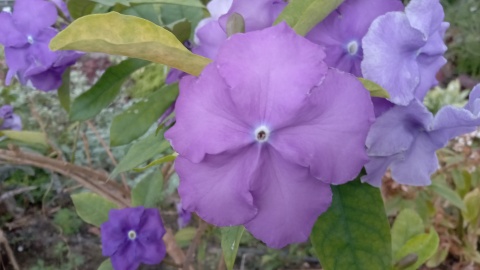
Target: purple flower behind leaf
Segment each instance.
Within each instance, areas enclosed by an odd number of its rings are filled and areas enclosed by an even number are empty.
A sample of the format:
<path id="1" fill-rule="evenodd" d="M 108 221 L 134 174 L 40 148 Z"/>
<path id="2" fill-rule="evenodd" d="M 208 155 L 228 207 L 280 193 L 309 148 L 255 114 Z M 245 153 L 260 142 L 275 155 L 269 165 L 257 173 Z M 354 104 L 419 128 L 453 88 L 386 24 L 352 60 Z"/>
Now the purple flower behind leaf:
<path id="1" fill-rule="evenodd" d="M 330 66 L 353 74 L 360 77 L 362 76 L 360 65 L 363 58 L 362 40 L 371 24 L 376 18 L 390 11 L 403 11 L 404 7 L 400 0 L 346 0 L 324 20 L 316 26 L 305 36 L 310 40 L 320 45 L 324 46 L 326 54 L 325 62 Z"/>
<path id="2" fill-rule="evenodd" d="M 191 216 L 191 212 L 187 211 L 188 210 L 183 209 L 181 201 L 180 203 L 177 203 L 176 208 L 177 208 L 178 218 L 177 220 L 178 226 L 180 229 L 185 227 L 190 223 L 192 215 Z"/>
<path id="3" fill-rule="evenodd" d="M 166 231 L 163 225 L 158 209 L 140 206 L 135 208 L 113 209 L 109 211 L 109 220 L 105 222 L 101 225 L 102 255 L 110 257 L 113 266 L 115 270 L 134 270 L 138 268 L 141 263 L 152 265 L 160 263 L 166 255 L 166 247 L 162 238 Z"/>
<path id="4" fill-rule="evenodd" d="M 403 105 L 408 105 L 415 97 L 422 101 L 428 89 L 437 84 L 435 76 L 438 71 L 447 61 L 443 56 L 447 48 L 442 39 L 449 24 L 443 21 L 444 17 L 443 9 L 438 0 L 412 0 L 403 12 L 391 12 L 377 18 L 372 24 L 362 42 L 364 55 L 361 67 L 364 77 L 377 83 L 383 87 L 389 92 L 391 101 L 396 104 Z"/>
<path id="5" fill-rule="evenodd" d="M 21 118 L 17 115 L 13 113 L 13 107 L 9 105 L 5 105 L 1 107 L 0 108 L 0 130 L 20 130 L 22 129 L 22 125 Z"/>
<path id="6" fill-rule="evenodd" d="M 438 169 L 438 162 L 435 152 L 446 145 L 451 138 L 474 131 L 480 124 L 480 85 L 477 85 L 471 93 L 468 104 L 463 108 L 458 108 L 451 106 L 445 106 L 434 117 L 418 99 L 414 99 L 407 107 L 398 105 L 381 115 L 372 126 L 367 138 L 366 143 L 370 160 L 365 166 L 367 173 L 361 180 L 380 187 L 382 176 L 390 166 L 392 178 L 399 183 L 417 186 L 422 186 L 431 184 L 430 175 Z"/>
<path id="7" fill-rule="evenodd" d="M 18 77 L 20 83 L 25 84 L 31 83 L 36 88 L 45 91 L 49 91 L 58 88 L 61 84 L 61 78 L 62 74 L 66 68 L 74 63 L 82 54 L 71 51 L 52 52 L 48 47 L 50 40 L 59 32 L 51 26 L 56 22 L 57 16 L 56 6 L 52 2 L 43 0 L 16 0 L 13 12 L 0 12 L 0 44 L 4 45 L 6 63 L 9 68 L 6 79 L 6 83 L 9 84 L 14 76 Z"/>
<path id="8" fill-rule="evenodd" d="M 276 18 L 287 4 L 283 1 L 277 0 L 263 0 L 247 1 L 241 0 L 225 1 L 217 0 L 211 2 L 208 7 L 213 17 L 207 19 L 200 23 L 195 31 L 195 41 L 197 46 L 193 48 L 193 52 L 211 59 L 215 59 L 221 46 L 227 38 L 226 25 L 229 16 L 235 13 L 242 15 L 245 21 L 245 31 L 247 32 L 262 29 L 271 26 Z M 231 6 L 227 5 L 231 3 Z"/>
<path id="9" fill-rule="evenodd" d="M 231 36 L 221 47 L 217 58 L 205 68 L 199 77 L 187 76 L 180 81 L 180 93 L 176 105 L 176 124 L 164 134 L 179 154 L 174 164 L 180 179 L 179 192 L 184 210 L 195 212 L 204 220 L 218 226 L 244 225 L 255 236 L 271 247 L 280 248 L 288 244 L 307 240 L 315 221 L 330 205 L 332 196 L 329 184 L 342 184 L 355 178 L 367 160 L 364 144 L 369 127 L 374 118 L 372 105 L 369 94 L 359 81 L 352 75 L 333 69 L 328 69 L 323 61 L 325 54 L 321 47 L 299 36 L 283 22 L 273 27 Z"/>

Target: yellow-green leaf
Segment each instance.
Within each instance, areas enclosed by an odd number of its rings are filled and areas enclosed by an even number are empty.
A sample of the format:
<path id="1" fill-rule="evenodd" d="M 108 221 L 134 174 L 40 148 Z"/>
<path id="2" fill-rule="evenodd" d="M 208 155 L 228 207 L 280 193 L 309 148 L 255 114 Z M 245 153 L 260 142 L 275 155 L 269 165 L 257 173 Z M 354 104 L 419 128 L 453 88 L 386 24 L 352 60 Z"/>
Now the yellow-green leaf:
<path id="1" fill-rule="evenodd" d="M 243 226 L 233 226 L 231 227 L 224 227 L 220 228 L 221 230 L 221 245 L 226 265 L 228 270 L 232 270 L 234 265 L 238 250 L 241 238 L 245 229 Z"/>
<path id="2" fill-rule="evenodd" d="M 186 227 L 182 229 L 181 229 L 176 233 L 174 237 L 177 243 L 180 247 L 184 247 L 188 246 L 195 236 L 196 232 L 196 229 L 192 227 Z"/>
<path id="3" fill-rule="evenodd" d="M 476 223 L 478 219 L 480 211 L 480 190 L 477 188 L 472 191 L 466 194 L 463 200 L 464 203 L 466 207 L 466 211 L 462 211 L 463 216 L 466 221 L 472 223 Z"/>
<path id="4" fill-rule="evenodd" d="M 407 256 L 411 254 L 417 255 L 417 260 L 412 264 L 407 267 L 402 267 L 401 270 L 413 270 L 417 269 L 436 253 L 439 243 L 439 237 L 437 232 L 431 227 L 430 233 L 423 233 L 415 236 L 405 243 L 405 245 L 399 250 L 395 256 L 395 261 L 398 261 Z"/>
<path id="5" fill-rule="evenodd" d="M 174 161 L 178 155 L 178 153 L 173 153 L 175 154 L 168 155 L 155 160 L 149 163 L 147 166 L 139 168 L 134 168 L 133 171 L 137 172 L 141 172 L 149 168 L 168 162 Z"/>
<path id="6" fill-rule="evenodd" d="M 376 83 L 372 81 L 362 78 L 358 78 L 366 89 L 369 91 L 371 96 L 373 97 L 390 98 L 389 94 L 386 90 Z"/>
<path id="7" fill-rule="evenodd" d="M 274 24 L 284 21 L 294 29 L 298 34 L 303 36 L 307 34 L 314 26 L 320 22 L 326 17 L 345 0 L 292 0 L 282 12 L 276 20 Z"/>
<path id="8" fill-rule="evenodd" d="M 420 216 L 414 211 L 410 209 L 403 209 L 398 215 L 394 223 L 391 231 L 392 239 L 392 252 L 394 256 L 406 242 L 415 236 L 424 233 L 425 229 L 423 222 Z"/>
<path id="9" fill-rule="evenodd" d="M 39 144 L 45 146 L 47 146 L 47 139 L 44 133 L 32 131 L 25 131 L 7 130 L 4 130 L 0 131 L 0 136 L 3 135 L 10 139 L 30 144 Z"/>
<path id="10" fill-rule="evenodd" d="M 108 259 L 102 262 L 102 263 L 97 270 L 114 270 L 110 259 Z"/>
<path id="11" fill-rule="evenodd" d="M 77 213 L 81 219 L 88 223 L 99 227 L 100 225 L 108 220 L 108 214 L 111 209 L 117 208 L 116 204 L 96 194 L 87 192 L 83 193 L 75 194 L 71 196 L 73 202 Z"/>
<path id="12" fill-rule="evenodd" d="M 120 14 L 116 12 L 112 12 L 105 14 L 100 14 L 88 15 L 76 20 L 51 40 L 50 45 L 51 50 L 76 50 L 88 52 L 100 52 L 110 54 L 127 56 L 146 60 L 167 65 L 196 76 L 200 74 L 203 69 L 211 60 L 207 58 L 191 53 L 171 32 L 151 22 L 144 19 L 132 16 Z"/>

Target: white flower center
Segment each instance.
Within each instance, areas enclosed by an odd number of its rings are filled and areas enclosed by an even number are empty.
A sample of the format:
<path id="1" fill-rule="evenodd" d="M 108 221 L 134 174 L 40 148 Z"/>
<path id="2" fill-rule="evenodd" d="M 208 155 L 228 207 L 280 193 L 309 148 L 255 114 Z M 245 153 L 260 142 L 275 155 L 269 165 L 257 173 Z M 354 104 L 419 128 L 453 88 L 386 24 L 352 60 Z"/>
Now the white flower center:
<path id="1" fill-rule="evenodd" d="M 350 55 L 352 55 L 352 56 L 357 54 L 359 45 L 357 41 L 352 41 L 347 44 L 347 50 Z"/>
<path id="2" fill-rule="evenodd" d="M 30 35 L 27 36 L 28 43 L 33 44 L 34 40 L 32 36 Z"/>
<path id="3" fill-rule="evenodd" d="M 270 133 L 270 130 L 265 126 L 260 126 L 254 131 L 256 141 L 262 143 L 267 141 L 269 137 Z"/>
<path id="4" fill-rule="evenodd" d="M 128 233 L 128 238 L 131 240 L 135 240 L 137 236 L 136 232 L 134 230 L 130 230 Z"/>

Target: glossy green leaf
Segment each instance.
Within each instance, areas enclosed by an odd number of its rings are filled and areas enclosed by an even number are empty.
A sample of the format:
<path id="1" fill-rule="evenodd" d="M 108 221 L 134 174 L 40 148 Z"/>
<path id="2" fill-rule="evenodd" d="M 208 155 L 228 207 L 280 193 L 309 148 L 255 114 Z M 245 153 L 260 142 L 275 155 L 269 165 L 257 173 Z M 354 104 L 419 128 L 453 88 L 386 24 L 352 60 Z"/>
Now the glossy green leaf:
<path id="1" fill-rule="evenodd" d="M 420 234 L 424 233 L 425 229 L 423 222 L 421 218 L 414 210 L 409 209 L 405 209 L 400 212 L 396 218 L 391 230 L 392 242 L 392 254 L 395 255 L 405 243 L 413 237 Z"/>
<path id="2" fill-rule="evenodd" d="M 190 243 L 194 238 L 196 233 L 196 229 L 192 227 L 187 227 L 180 229 L 174 236 L 174 237 L 177 243 L 180 247 L 186 247 L 190 245 Z"/>
<path id="3" fill-rule="evenodd" d="M 430 189 L 445 199 L 450 203 L 460 209 L 465 211 L 466 209 L 465 205 L 458 193 L 453 190 L 445 183 L 444 183 L 437 181 L 432 181 L 432 185 L 428 188 Z"/>
<path id="4" fill-rule="evenodd" d="M 243 226 L 233 226 L 231 227 L 224 227 L 220 228 L 221 232 L 221 245 L 226 265 L 228 270 L 232 270 L 234 265 L 238 250 L 241 238 L 245 229 Z"/>
<path id="5" fill-rule="evenodd" d="M 390 98 L 389 93 L 383 88 L 374 82 L 363 78 L 358 78 L 362 83 L 365 88 L 369 91 L 371 96 L 373 97 Z"/>
<path id="6" fill-rule="evenodd" d="M 62 76 L 62 85 L 58 88 L 57 92 L 60 104 L 68 113 L 70 110 L 70 105 L 71 101 L 70 96 L 70 67 L 66 69 Z"/>
<path id="7" fill-rule="evenodd" d="M 151 167 L 160 165 L 164 163 L 174 161 L 178 155 L 178 153 L 173 153 L 175 154 L 168 155 L 155 160 L 151 162 L 146 166 L 144 167 L 132 169 L 136 172 L 141 172 Z"/>
<path id="8" fill-rule="evenodd" d="M 159 11 L 158 7 L 156 7 L 152 4 L 143 4 L 139 5 L 133 5 L 119 12 L 125 15 L 130 15 L 142 18 L 156 24 L 156 25 L 163 26 L 163 24 L 160 19 Z"/>
<path id="9" fill-rule="evenodd" d="M 68 9 L 72 18 L 77 19 L 86 15 L 90 14 L 94 11 L 96 4 L 95 2 L 88 0 L 68 0 L 67 5 Z"/>
<path id="10" fill-rule="evenodd" d="M 466 208 L 465 211 L 461 211 L 464 218 L 467 222 L 476 224 L 478 221 L 480 210 L 480 190 L 477 188 L 472 191 L 466 194 L 463 200 L 465 204 Z"/>
<path id="11" fill-rule="evenodd" d="M 110 259 L 108 259 L 102 262 L 102 263 L 97 270 L 114 270 Z"/>
<path id="12" fill-rule="evenodd" d="M 160 170 L 156 170 L 144 178 L 133 188 L 131 193 L 132 201 L 132 205 L 134 206 L 157 207 L 162 200 L 163 180 L 163 176 Z"/>
<path id="13" fill-rule="evenodd" d="M 190 22 L 185 19 L 183 19 L 183 20 L 175 22 L 171 24 L 166 26 L 177 38 L 179 41 L 184 42 L 188 40 L 191 34 L 192 27 Z"/>
<path id="14" fill-rule="evenodd" d="M 125 5 L 128 6 L 130 5 L 129 0 L 90 0 L 96 2 L 103 5 L 109 6 L 113 6 L 117 4 Z"/>
<path id="15" fill-rule="evenodd" d="M 81 219 L 88 223 L 99 227 L 100 225 L 108 220 L 108 214 L 111 209 L 117 208 L 116 204 L 96 194 L 85 192 L 87 193 L 82 193 L 71 195 L 72 200 L 74 204 L 77 213 Z"/>
<path id="16" fill-rule="evenodd" d="M 284 21 L 289 25 L 300 35 L 305 36 L 314 26 L 320 22 L 325 18 L 345 0 L 292 0 L 284 9 L 277 19 L 276 18 L 275 24 Z"/>
<path id="17" fill-rule="evenodd" d="M 114 118 L 110 130 L 110 142 L 111 146 L 117 146 L 129 143 L 143 135 L 173 103 L 178 95 L 178 85 L 168 85 L 151 94 L 142 101 L 138 102 L 122 113 Z"/>
<path id="18" fill-rule="evenodd" d="M 400 268 L 403 270 L 413 270 L 417 269 L 436 253 L 439 243 L 439 237 L 436 231 L 432 227 L 429 233 L 423 233 L 415 236 L 406 242 L 401 248 L 395 255 L 395 262 L 411 254 L 417 255 L 417 261 L 408 267 Z"/>
<path id="19" fill-rule="evenodd" d="M 47 139 L 44 133 L 32 131 L 28 131 L 6 130 L 1 130 L 0 132 L 0 136 L 5 136 L 10 139 L 17 141 L 35 145 L 36 144 L 44 146 L 48 146 Z"/>
<path id="20" fill-rule="evenodd" d="M 147 20 L 133 16 L 123 15 L 115 12 L 111 12 L 106 14 L 97 14 L 85 16 L 75 21 L 51 40 L 50 45 L 51 50 L 76 50 L 90 52 L 101 52 L 110 54 L 121 55 L 142 59 L 167 65 L 197 76 L 211 60 L 192 53 L 169 31 Z"/>
<path id="21" fill-rule="evenodd" d="M 391 240 L 389 224 L 385 212 L 380 190 L 367 184 L 362 184 L 358 179 L 347 184 L 336 186 L 331 186 L 333 193 L 333 200 L 329 209 L 319 217 L 313 228 L 310 238 L 322 266 L 326 270 L 341 270 L 345 269 L 354 270 L 381 270 L 390 269 L 392 265 Z"/>
<path id="22" fill-rule="evenodd" d="M 95 84 L 87 91 L 83 93 L 74 100 L 72 106 L 70 113 L 70 120 L 75 121 L 81 121 L 86 120 L 95 116 L 102 110 L 112 103 L 120 91 L 121 87 L 130 74 L 139 69 L 149 64 L 148 61 L 136 59 L 127 59 L 117 65 L 109 67 Z"/>
<path id="23" fill-rule="evenodd" d="M 112 179 L 120 173 L 130 170 L 155 157 L 161 154 L 170 148 L 170 143 L 164 139 L 162 142 L 163 135 L 150 134 L 136 142 L 132 145 L 125 156 L 121 159 L 119 163 L 111 174 Z"/>

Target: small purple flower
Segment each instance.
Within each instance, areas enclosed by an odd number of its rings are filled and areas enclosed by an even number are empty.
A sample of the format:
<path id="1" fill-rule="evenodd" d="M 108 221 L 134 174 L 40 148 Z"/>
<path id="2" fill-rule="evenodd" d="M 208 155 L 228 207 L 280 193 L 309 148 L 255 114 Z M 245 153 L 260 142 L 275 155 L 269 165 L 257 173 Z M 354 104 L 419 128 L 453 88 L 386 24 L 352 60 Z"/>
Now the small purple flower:
<path id="1" fill-rule="evenodd" d="M 182 204 L 181 202 L 176 204 L 177 214 L 178 212 L 178 218 L 177 220 L 178 226 L 180 229 L 185 227 L 190 223 L 192 215 L 191 216 L 191 212 L 187 211 L 188 210 L 183 209 Z"/>
<path id="2" fill-rule="evenodd" d="M 13 113 L 13 107 L 9 105 L 5 105 L 1 107 L 0 108 L 0 130 L 20 130 L 22 129 L 22 125 L 21 118 L 17 115 Z"/>
<path id="3" fill-rule="evenodd" d="M 342 184 L 355 178 L 367 160 L 364 144 L 370 125 L 374 118 L 369 93 L 354 76 L 334 69 L 328 69 L 323 61 L 325 54 L 321 47 L 298 35 L 283 22 L 276 26 L 230 37 L 221 47 L 217 58 L 207 66 L 199 77 L 187 76 L 180 81 L 180 94 L 176 104 L 176 124 L 164 134 L 179 154 L 174 164 L 180 179 L 179 192 L 184 210 L 196 213 L 206 221 L 218 226 L 244 225 L 255 236 L 271 247 L 280 248 L 290 243 L 306 241 L 315 221 L 330 206 L 332 195 L 329 184 Z"/>
<path id="4" fill-rule="evenodd" d="M 438 162 L 435 152 L 446 145 L 451 138 L 474 131 L 480 124 L 480 85 L 477 85 L 471 93 L 469 99 L 469 103 L 463 108 L 458 108 L 451 106 L 445 106 L 434 117 L 418 99 L 414 99 L 407 107 L 398 105 L 381 115 L 372 126 L 366 141 L 367 149 L 370 160 L 365 166 L 367 173 L 361 180 L 380 187 L 382 177 L 389 166 L 391 170 L 392 178 L 399 183 L 417 186 L 422 186 L 431 184 L 430 176 L 438 169 Z"/>
<path id="5" fill-rule="evenodd" d="M 221 46 L 227 38 L 226 25 L 228 19 L 234 12 L 242 15 L 245 21 L 245 32 L 259 30 L 271 26 L 276 18 L 286 5 L 286 2 L 278 0 L 265 0 L 245 1 L 241 0 L 225 1 L 217 0 L 212 2 L 207 6 L 211 13 L 212 17 L 205 20 L 198 25 L 195 34 L 195 42 L 197 46 L 193 48 L 193 52 L 211 59 L 215 59 Z"/>
<path id="6" fill-rule="evenodd" d="M 310 40 L 320 45 L 324 46 L 326 54 L 325 62 L 330 66 L 355 75 L 361 77 L 362 73 L 360 68 L 360 64 L 363 58 L 362 40 L 371 24 L 377 17 L 391 11 L 403 11 L 404 7 L 400 0 L 346 0 L 324 20 L 316 26 L 305 36 Z"/>
<path id="7" fill-rule="evenodd" d="M 10 84 L 12 78 L 16 75 L 22 84 L 32 83 L 35 88 L 45 91 L 49 91 L 58 88 L 61 84 L 61 75 L 68 66 L 73 64 L 82 54 L 70 51 L 55 52 L 51 51 L 48 47 L 50 40 L 59 32 L 51 26 L 56 22 L 57 16 L 57 10 L 55 4 L 49 1 L 41 0 L 16 0 L 13 12 L 0 12 L 0 44 L 5 45 L 5 56 L 6 62 L 9 68 L 6 79 L 6 83 Z"/>
<path id="8" fill-rule="evenodd" d="M 113 209 L 109 211 L 109 220 L 105 222 L 101 225 L 102 255 L 110 257 L 113 266 L 115 270 L 134 270 L 138 268 L 141 263 L 152 265 L 160 263 L 166 255 L 166 247 L 162 238 L 166 231 L 163 225 L 158 209 L 140 206 L 135 208 Z"/>
<path id="9" fill-rule="evenodd" d="M 403 105 L 408 105 L 415 97 L 422 101 L 428 89 L 437 84 L 435 76 L 438 71 L 447 61 L 443 56 L 447 48 L 443 40 L 444 34 L 450 24 L 443 22 L 444 16 L 443 8 L 438 0 L 412 0 L 403 12 L 390 12 L 375 19 L 362 42 L 363 47 L 364 59 L 361 64 L 362 72 L 365 78 L 374 81 L 383 87 L 389 92 L 391 101 L 396 104 Z"/>

